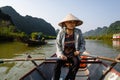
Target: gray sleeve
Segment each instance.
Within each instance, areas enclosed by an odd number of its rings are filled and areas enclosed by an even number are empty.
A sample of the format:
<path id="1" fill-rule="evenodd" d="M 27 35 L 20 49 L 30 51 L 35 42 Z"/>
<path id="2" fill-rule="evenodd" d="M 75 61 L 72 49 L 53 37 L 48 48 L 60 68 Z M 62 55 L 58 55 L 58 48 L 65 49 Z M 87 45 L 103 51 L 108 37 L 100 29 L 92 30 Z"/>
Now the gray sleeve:
<path id="1" fill-rule="evenodd" d="M 62 40 L 61 35 L 61 31 L 59 31 L 59 32 L 56 39 L 56 54 L 58 57 L 63 54 L 62 49 Z"/>
<path id="2" fill-rule="evenodd" d="M 81 31 L 80 29 L 79 36 L 80 34 L 79 39 L 79 51 L 82 53 L 86 50 L 85 45 L 85 41 Z"/>

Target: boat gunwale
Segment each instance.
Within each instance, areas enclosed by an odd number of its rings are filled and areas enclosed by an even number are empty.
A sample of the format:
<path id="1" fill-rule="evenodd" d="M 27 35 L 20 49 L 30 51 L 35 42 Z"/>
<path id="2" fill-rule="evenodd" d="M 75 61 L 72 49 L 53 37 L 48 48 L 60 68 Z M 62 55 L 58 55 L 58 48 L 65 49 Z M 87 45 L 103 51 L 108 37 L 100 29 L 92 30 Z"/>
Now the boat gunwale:
<path id="1" fill-rule="evenodd" d="M 36 66 L 33 68 L 23 76 L 18 80 L 23 80 L 23 78 L 24 78 L 28 75 L 30 74 L 38 68 Z M 38 67 L 44 64 L 45 63 L 55 63 L 57 61 L 47 61 L 40 63 L 38 66 Z"/>
<path id="2" fill-rule="evenodd" d="M 36 66 L 29 71 L 30 72 L 24 73 L 26 74 L 22 76 L 19 80 L 23 80 L 24 76 L 25 77 L 35 70 L 36 70 L 37 67 Z M 39 64 L 42 65 L 44 63 Z"/>
<path id="3" fill-rule="evenodd" d="M 41 63 L 36 67 L 36 66 L 33 68 L 23 76 L 18 80 L 23 80 L 26 76 L 30 74 L 34 71 L 39 67 L 43 65 L 45 63 L 56 63 L 56 60 L 45 60 L 45 61 Z M 101 60 L 97 60 L 99 61 L 94 63 L 95 64 L 102 64 L 105 68 L 106 66 L 106 68 L 110 66 L 108 65 L 102 61 Z M 109 72 L 112 72 L 119 76 L 120 76 L 120 72 L 116 71 L 113 67 Z M 54 53 L 51 57 L 55 56 Z M 85 63 L 90 64 L 90 62 L 86 63 L 88 62 Z M 83 61 L 83 63 L 84 63 L 84 62 Z M 93 63 L 92 62 L 92 64 L 93 64 Z"/>

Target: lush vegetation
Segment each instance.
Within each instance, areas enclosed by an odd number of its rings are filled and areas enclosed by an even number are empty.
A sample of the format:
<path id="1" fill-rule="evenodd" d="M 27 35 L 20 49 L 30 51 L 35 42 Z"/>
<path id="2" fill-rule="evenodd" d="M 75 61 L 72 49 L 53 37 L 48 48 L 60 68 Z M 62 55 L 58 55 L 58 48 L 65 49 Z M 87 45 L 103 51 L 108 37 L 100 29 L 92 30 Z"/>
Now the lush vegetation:
<path id="1" fill-rule="evenodd" d="M 9 15 L 2 13 L 0 9 L 0 41 L 13 41 L 15 39 L 19 39 L 20 37 L 24 37 L 27 35 L 23 32 L 21 32 L 17 30 L 13 24 L 13 23 Z"/>
<path id="2" fill-rule="evenodd" d="M 12 24 L 11 23 L 9 21 L 9 20 L 2 20 L 4 19 L 0 20 L 0 41 L 11 41 L 16 40 L 27 39 L 31 38 L 33 40 L 38 40 L 38 38 L 41 39 L 43 38 L 48 39 L 53 39 L 57 37 L 55 36 L 51 36 L 45 35 L 41 32 L 33 32 L 29 35 L 24 32 L 22 32 L 18 30 L 16 30 L 15 26 Z M 9 24 L 7 24 L 8 22 Z"/>
<path id="3" fill-rule="evenodd" d="M 19 40 L 20 38 L 28 36 L 23 32 L 20 32 L 16 30 L 14 25 L 10 24 L 11 25 L 7 25 L 5 20 L 1 20 L 0 23 L 0 41 L 13 41 L 15 39 Z"/>
<path id="4" fill-rule="evenodd" d="M 20 40 L 24 38 L 24 39 L 28 39 L 31 38 L 32 40 L 36 40 L 39 38 L 43 39 L 42 38 L 49 39 L 53 39 L 57 36 L 49 36 L 45 35 L 41 32 L 33 32 L 29 35 L 28 35 L 24 32 L 22 32 L 18 30 L 16 30 L 14 25 L 12 25 L 6 26 L 6 22 L 5 24 L 6 21 L 2 20 L 0 23 L 0 41 L 7 41 Z"/>
<path id="5" fill-rule="evenodd" d="M 113 34 L 120 33 L 120 21 L 115 21 L 117 22 L 112 23 L 109 27 L 105 26 L 103 28 L 99 27 L 97 29 L 88 31 L 89 32 L 85 32 L 84 35 L 86 39 L 92 39 L 103 40 L 107 40 L 105 39 L 111 40 L 113 35 Z"/>
<path id="6" fill-rule="evenodd" d="M 44 37 L 46 39 L 52 39 L 56 38 L 56 33 L 54 29 L 51 25 L 51 24 L 48 23 L 44 20 L 39 18 L 35 18 L 27 15 L 27 16 L 24 17 L 18 14 L 12 7 L 8 6 L 0 8 L 0 41 L 6 41 L 21 40 L 25 40 L 30 39 L 30 38 L 34 40 L 38 38 L 40 36 Z"/>
<path id="7" fill-rule="evenodd" d="M 56 35 L 54 27 L 49 23 L 44 20 L 45 19 L 30 16 L 29 15 L 23 16 L 22 16 L 18 13 L 11 7 L 9 6 L 4 6 L 6 7 L 1 7 L 0 10 L 3 11 L 1 12 L 10 16 L 16 28 L 22 32 L 26 32 L 25 33 L 30 35 L 32 32 L 41 32 L 46 35 L 53 36 L 55 36 Z"/>
<path id="8" fill-rule="evenodd" d="M 51 36 L 45 35 L 41 32 L 32 32 L 30 36 L 31 39 L 34 40 L 42 40 L 43 38 L 46 39 L 55 39 L 57 37 L 55 36 Z"/>

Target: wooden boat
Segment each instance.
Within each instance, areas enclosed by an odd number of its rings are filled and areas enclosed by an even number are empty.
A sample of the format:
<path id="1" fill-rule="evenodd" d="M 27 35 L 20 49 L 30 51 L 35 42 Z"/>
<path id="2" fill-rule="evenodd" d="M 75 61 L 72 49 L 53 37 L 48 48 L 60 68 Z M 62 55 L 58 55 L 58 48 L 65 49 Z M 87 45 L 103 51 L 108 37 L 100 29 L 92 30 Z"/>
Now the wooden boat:
<path id="1" fill-rule="evenodd" d="M 34 46 L 39 45 L 43 45 L 47 43 L 45 40 L 41 41 L 43 40 L 38 40 L 26 39 L 27 40 L 22 40 L 22 42 L 23 42 L 28 46 Z"/>
<path id="2" fill-rule="evenodd" d="M 80 68 L 79 69 L 79 70 L 76 76 L 76 79 L 74 80 L 120 80 L 120 72 L 119 72 L 116 70 L 114 68 L 117 63 L 116 62 L 112 62 L 114 63 L 108 65 L 107 62 L 105 62 L 101 60 L 99 60 L 95 58 L 86 58 L 88 59 L 83 59 L 82 58 L 81 63 L 85 64 L 86 62 L 87 66 L 88 67 Z M 37 66 L 35 68 L 30 71 L 22 77 L 21 76 L 20 80 L 52 80 L 52 76 L 53 76 L 54 69 L 56 62 L 55 60 L 45 60 L 44 62 L 39 65 L 36 64 L 35 61 L 31 61 Z M 69 69 L 69 67 L 62 67 L 61 71 L 61 75 L 60 80 L 64 80 L 65 77 Z"/>

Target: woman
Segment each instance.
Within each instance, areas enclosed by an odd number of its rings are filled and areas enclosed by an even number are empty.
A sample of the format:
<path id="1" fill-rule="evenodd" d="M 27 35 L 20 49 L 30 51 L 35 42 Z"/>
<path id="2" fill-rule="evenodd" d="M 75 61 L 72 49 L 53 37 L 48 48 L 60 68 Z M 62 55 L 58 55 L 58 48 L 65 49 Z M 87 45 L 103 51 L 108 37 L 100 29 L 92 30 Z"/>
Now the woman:
<path id="1" fill-rule="evenodd" d="M 65 79 L 66 80 L 75 80 L 75 77 L 77 72 L 79 68 L 80 60 L 79 62 L 79 57 L 85 50 L 85 42 L 83 37 L 82 34 L 81 30 L 74 27 L 81 25 L 83 22 L 76 17 L 71 14 L 70 14 L 66 16 L 58 25 L 62 27 L 62 30 L 60 31 L 59 32 L 56 39 L 56 46 L 57 50 L 56 53 L 57 57 L 61 58 L 61 60 L 58 60 L 56 65 L 55 67 L 55 71 L 54 75 L 53 80 L 59 80 L 61 71 L 61 67 L 67 62 L 68 62 L 72 63 L 71 68 L 70 66 L 69 71 Z"/>

